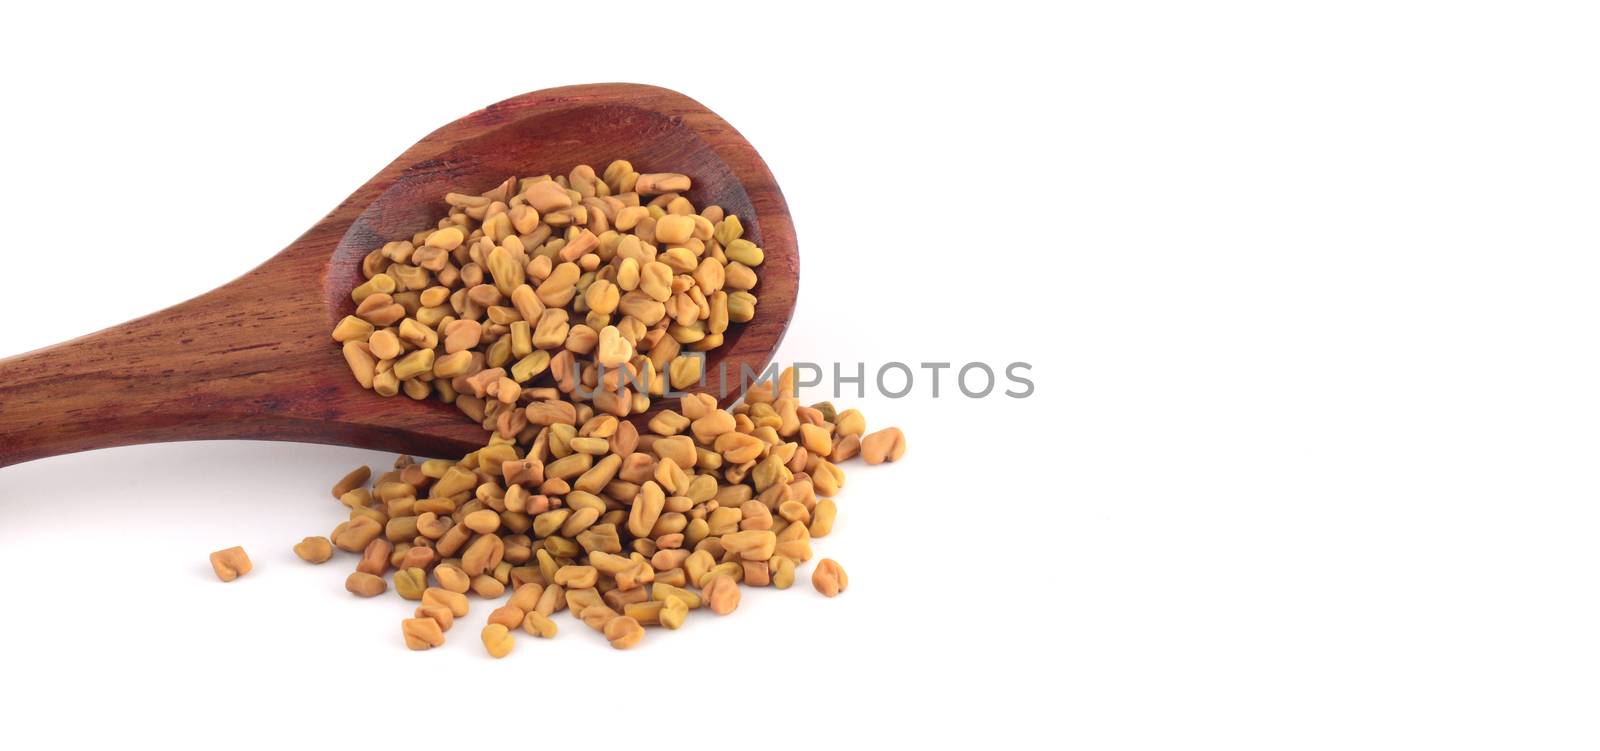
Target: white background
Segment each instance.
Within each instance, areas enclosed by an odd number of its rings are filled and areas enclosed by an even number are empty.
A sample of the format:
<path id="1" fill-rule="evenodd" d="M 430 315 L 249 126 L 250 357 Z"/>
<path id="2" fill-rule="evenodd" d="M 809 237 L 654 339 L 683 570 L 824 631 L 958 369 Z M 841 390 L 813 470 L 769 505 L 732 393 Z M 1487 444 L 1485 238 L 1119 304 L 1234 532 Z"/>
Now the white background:
<path id="1" fill-rule="evenodd" d="M 180 748 L 419 743 L 810 747 L 869 741 L 1102 748 L 1593 748 L 1600 740 L 1600 540 L 1595 475 L 1600 426 L 1595 338 L 1600 141 L 1595 20 L 1581 3 L 1124 3 L 1071 6 L 990 2 L 960 7 L 526 3 L 165 9 L 32 4 L 10 9 L 0 57 L 0 205 L 7 205 L 0 355 L 16 354 L 122 321 L 213 288 L 269 257 L 427 131 L 494 101 L 551 85 L 628 79 L 676 88 L 719 112 L 758 147 L 788 195 L 802 247 L 803 289 L 782 359 L 1031 362 L 1038 390 L 1030 400 L 941 398 L 839 399 L 910 436 L 903 463 L 851 472 L 836 533 L 817 548 L 849 569 L 852 589 L 830 602 L 807 588 L 751 593 L 730 618 L 703 615 L 624 654 L 569 619 L 554 642 L 522 638 L 510 659 L 488 660 L 477 641 L 482 605 L 433 653 L 403 650 L 400 600 L 358 601 L 341 590 L 350 559 L 312 568 L 288 548 L 341 518 L 326 488 L 349 467 L 389 455 L 305 444 L 193 443 L 99 451 L 0 469 L 0 724 L 10 747 L 159 738 Z M 251 551 L 256 572 L 228 586 L 211 577 L 206 554 L 237 543 Z"/>

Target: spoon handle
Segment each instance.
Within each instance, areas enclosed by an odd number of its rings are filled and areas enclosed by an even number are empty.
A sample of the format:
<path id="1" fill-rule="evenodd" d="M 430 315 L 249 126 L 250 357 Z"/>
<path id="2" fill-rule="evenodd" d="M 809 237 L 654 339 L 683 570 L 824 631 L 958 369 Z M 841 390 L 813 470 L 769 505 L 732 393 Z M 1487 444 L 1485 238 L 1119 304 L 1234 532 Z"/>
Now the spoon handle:
<path id="1" fill-rule="evenodd" d="M 274 361 L 283 356 L 285 342 L 262 337 L 264 327 L 244 313 L 246 305 L 228 305 L 219 291 L 108 329 L 44 349 L 0 360 L 0 466 L 69 452 L 137 443 L 213 438 L 267 437 L 282 428 L 262 419 L 264 381 L 273 381 Z"/>

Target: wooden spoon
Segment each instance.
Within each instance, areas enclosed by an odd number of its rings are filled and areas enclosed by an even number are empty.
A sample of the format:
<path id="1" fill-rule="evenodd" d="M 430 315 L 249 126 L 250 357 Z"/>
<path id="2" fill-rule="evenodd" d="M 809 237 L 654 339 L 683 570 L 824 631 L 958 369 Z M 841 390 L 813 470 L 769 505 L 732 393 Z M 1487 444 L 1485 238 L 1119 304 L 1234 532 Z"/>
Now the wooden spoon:
<path id="1" fill-rule="evenodd" d="M 771 173 L 751 145 L 720 117 L 687 97 L 667 89 L 631 84 L 598 84 L 543 90 L 508 99 L 442 127 L 409 149 L 292 244 L 243 277 L 197 298 L 142 318 L 56 346 L 0 360 L 0 466 L 74 451 L 140 443 L 210 439 L 282 440 L 337 444 L 453 458 L 480 447 L 488 434 L 453 407 L 440 402 L 381 397 L 358 386 L 329 333 L 334 323 L 354 310 L 349 294 L 360 278 L 360 261 L 371 249 L 429 226 L 443 214 L 445 192 L 485 192 L 511 176 L 565 173 L 581 162 L 603 169 L 613 158 L 627 158 L 644 171 L 685 173 L 694 179 L 689 198 L 698 206 L 717 204 L 741 218 L 748 235 L 765 249 L 754 321 L 731 327 L 722 347 L 709 354 L 705 372 L 715 374 L 723 363 L 735 383 L 742 365 L 761 372 L 779 344 L 794 308 L 798 278 L 797 245 L 786 203 Z"/>

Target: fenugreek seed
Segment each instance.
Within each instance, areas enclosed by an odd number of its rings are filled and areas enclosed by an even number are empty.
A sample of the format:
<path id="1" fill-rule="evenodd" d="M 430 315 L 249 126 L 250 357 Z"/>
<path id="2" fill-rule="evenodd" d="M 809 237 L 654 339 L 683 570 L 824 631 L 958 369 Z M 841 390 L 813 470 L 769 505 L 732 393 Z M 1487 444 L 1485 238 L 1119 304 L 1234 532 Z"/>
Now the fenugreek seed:
<path id="1" fill-rule="evenodd" d="M 488 618 L 488 623 L 497 623 L 503 625 L 508 629 L 514 629 L 522 625 L 526 614 L 521 608 L 507 604 L 491 612 Z"/>
<path id="2" fill-rule="evenodd" d="M 431 587 L 424 590 L 421 601 L 424 606 L 439 606 L 447 608 L 455 618 L 459 618 L 467 614 L 469 605 L 467 597 L 463 594 L 435 587 Z"/>
<path id="3" fill-rule="evenodd" d="M 513 605 L 526 612 L 534 610 L 544 590 L 544 586 L 539 583 L 528 583 L 517 586 L 508 604 Z"/>
<path id="4" fill-rule="evenodd" d="M 361 466 L 348 473 L 335 484 L 332 489 L 332 495 L 335 499 L 339 499 L 346 494 L 367 484 L 372 474 L 370 467 L 366 466 Z"/>
<path id="5" fill-rule="evenodd" d="M 772 586 L 780 590 L 789 588 L 793 584 L 795 577 L 795 563 L 791 558 L 776 556 L 769 561 L 770 575 Z"/>
<path id="6" fill-rule="evenodd" d="M 726 245 L 724 252 L 727 258 L 731 261 L 737 262 L 749 267 L 759 266 L 764 260 L 764 253 L 761 248 L 745 239 L 736 239 Z"/>
<path id="7" fill-rule="evenodd" d="M 500 526 L 501 520 L 499 514 L 489 509 L 484 509 L 465 515 L 462 523 L 468 528 L 480 534 L 489 534 L 495 532 Z"/>
<path id="8" fill-rule="evenodd" d="M 825 558 L 818 562 L 812 576 L 812 582 L 815 590 L 827 597 L 833 597 L 845 590 L 848 584 L 848 578 L 843 569 L 835 560 Z"/>
<path id="9" fill-rule="evenodd" d="M 552 180 L 541 180 L 529 184 L 523 192 L 523 197 L 526 203 L 542 214 L 568 209 L 572 206 L 572 199 L 565 189 Z"/>
<path id="10" fill-rule="evenodd" d="M 545 589 L 533 611 L 547 617 L 563 608 L 566 602 L 564 588 L 559 585 L 552 584 Z"/>
<path id="11" fill-rule="evenodd" d="M 648 481 L 641 486 L 638 494 L 634 499 L 630 512 L 628 526 L 629 532 L 638 537 L 645 537 L 653 530 L 659 519 L 665 503 L 665 495 L 660 486 L 654 481 Z"/>
<path id="12" fill-rule="evenodd" d="M 402 631 L 405 643 L 408 648 L 414 650 L 424 650 L 440 646 L 444 643 L 443 630 L 439 622 L 432 618 L 420 616 L 402 621 Z"/>
<path id="13" fill-rule="evenodd" d="M 652 261 L 641 266 L 639 290 L 657 302 L 665 302 L 671 297 L 672 291 L 673 270 L 667 264 L 657 261 Z"/>
<path id="14" fill-rule="evenodd" d="M 808 452 L 820 456 L 827 456 L 833 451 L 833 441 L 830 433 L 827 429 L 817 425 L 803 424 L 798 427 L 802 445 Z"/>
<path id="15" fill-rule="evenodd" d="M 481 640 L 487 652 L 494 658 L 502 658 L 508 655 L 514 647 L 514 638 L 506 626 L 499 623 L 490 623 L 484 627 L 481 633 Z"/>
<path id="16" fill-rule="evenodd" d="M 596 352 L 596 362 L 608 368 L 618 368 L 631 360 L 634 352 L 632 344 L 626 339 L 621 336 L 620 330 L 613 326 L 606 326 L 599 331 L 598 345 Z"/>
<path id="17" fill-rule="evenodd" d="M 334 341 L 343 343 L 364 342 L 374 333 L 375 327 L 372 323 L 355 316 L 347 316 L 333 329 L 332 336 Z"/>
<path id="18" fill-rule="evenodd" d="M 604 626 L 603 633 L 613 648 L 621 650 L 633 647 L 642 639 L 644 632 L 642 625 L 635 619 L 627 616 L 620 616 L 610 619 Z"/>
<path id="19" fill-rule="evenodd" d="M 445 353 L 451 354 L 476 347 L 482 339 L 483 327 L 479 322 L 471 320 L 455 320 L 447 324 L 443 329 Z"/>
<path id="20" fill-rule="evenodd" d="M 771 582 L 769 565 L 767 561 L 740 560 L 743 573 L 741 581 L 746 585 L 760 587 L 768 586 Z"/>
<path id="21" fill-rule="evenodd" d="M 669 215 L 663 217 L 655 223 L 654 232 L 655 240 L 659 243 L 670 245 L 681 245 L 690 239 L 694 231 L 695 223 L 690 217 L 684 216 Z"/>
<path id="22" fill-rule="evenodd" d="M 641 195 L 655 195 L 672 192 L 681 193 L 689 191 L 691 186 L 691 181 L 688 176 L 676 173 L 650 173 L 639 175 L 634 187 L 634 191 Z"/>
<path id="23" fill-rule="evenodd" d="M 541 303 L 552 309 L 558 309 L 570 302 L 576 293 L 576 286 L 583 271 L 575 263 L 565 262 L 556 266 L 545 280 L 534 290 Z"/>
<path id="24" fill-rule="evenodd" d="M 243 548 L 238 546 L 210 553 L 209 559 L 215 574 L 221 581 L 230 582 L 241 576 L 249 573 L 252 569 L 252 564 Z"/>
<path id="25" fill-rule="evenodd" d="M 350 574 L 345 583 L 347 591 L 362 597 L 374 597 L 387 591 L 388 584 L 382 577 L 364 572 L 358 571 Z"/>
<path id="26" fill-rule="evenodd" d="M 600 456 L 610 453 L 610 444 L 608 439 L 592 437 L 571 438 L 569 445 L 572 450 L 593 456 Z"/>
<path id="27" fill-rule="evenodd" d="M 433 565 L 437 557 L 436 553 L 431 547 L 423 545 L 414 545 L 401 555 L 396 567 L 402 569 L 416 568 L 426 570 Z"/>
<path id="28" fill-rule="evenodd" d="M 811 468 L 811 478 L 817 493 L 829 497 L 837 495 L 844 482 L 844 472 L 827 460 L 819 460 L 815 466 Z"/>
<path id="29" fill-rule="evenodd" d="M 772 557 L 777 543 L 777 535 L 769 530 L 752 529 L 723 535 L 721 539 L 725 551 L 738 554 L 745 560 L 755 560 L 764 561 Z M 770 515 L 767 520 L 770 524 Z"/>
<path id="30" fill-rule="evenodd" d="M 427 246 L 449 251 L 459 247 L 465 239 L 465 235 L 460 228 L 454 226 L 437 230 L 428 235 L 425 241 Z"/>
<path id="31" fill-rule="evenodd" d="M 377 361 L 370 351 L 368 345 L 362 342 L 348 341 L 343 344 L 342 352 L 348 366 L 360 385 L 364 388 L 372 389 L 375 385 Z"/>
<path id="32" fill-rule="evenodd" d="M 861 445 L 859 436 L 854 434 L 844 436 L 834 441 L 834 451 L 826 458 L 834 464 L 852 459 L 859 454 Z"/>
<path id="33" fill-rule="evenodd" d="M 461 570 L 471 577 L 476 577 L 497 566 L 502 560 L 505 546 L 500 537 L 491 534 L 477 536 L 461 555 Z"/>
<path id="34" fill-rule="evenodd" d="M 839 413 L 833 420 L 834 424 L 834 431 L 838 436 L 861 435 L 865 432 L 865 423 L 864 416 L 857 409 L 849 409 Z M 828 415 L 824 414 L 826 420 Z"/>
<path id="35" fill-rule="evenodd" d="M 687 608 L 691 610 L 700 608 L 703 601 L 701 596 L 688 589 L 658 581 L 651 586 L 651 598 L 663 601 L 674 599 L 682 601 Z"/>
<path id="36" fill-rule="evenodd" d="M 597 581 L 598 571 L 592 566 L 565 566 L 557 570 L 554 580 L 555 584 L 571 589 L 581 589 L 593 587 Z"/>
<path id="37" fill-rule="evenodd" d="M 415 609 L 415 617 L 432 619 L 438 624 L 442 632 L 448 632 L 454 623 L 454 615 L 450 608 L 440 605 L 430 605 L 424 604 Z"/>
<path id="38" fill-rule="evenodd" d="M 801 561 L 809 560 L 811 556 L 810 535 L 806 526 L 799 524 L 789 524 L 777 533 L 776 544 L 773 554 Z"/>
<path id="39" fill-rule="evenodd" d="M 390 564 L 389 558 L 394 546 L 387 540 L 380 537 L 371 541 L 363 550 L 362 557 L 357 566 L 357 571 L 382 576 L 387 570 Z"/>
<path id="40" fill-rule="evenodd" d="M 736 261 L 732 261 L 725 268 L 724 274 L 725 278 L 724 284 L 729 289 L 741 291 L 747 291 L 754 288 L 758 282 L 758 276 L 750 267 Z"/>
<path id="41" fill-rule="evenodd" d="M 757 300 L 756 296 L 746 291 L 739 290 L 727 293 L 728 320 L 737 323 L 749 322 L 753 319 Z"/>
<path id="42" fill-rule="evenodd" d="M 817 501 L 815 506 L 811 513 L 812 518 L 809 525 L 809 535 L 814 538 L 827 536 L 831 531 L 837 512 L 837 504 L 831 499 L 824 498 Z"/>
<path id="43" fill-rule="evenodd" d="M 738 607 L 740 600 L 739 586 L 731 576 L 718 575 L 710 578 L 702 587 L 702 595 L 710 610 L 719 615 L 726 615 L 732 612 Z"/>
<path id="44" fill-rule="evenodd" d="M 720 563 L 710 569 L 698 583 L 703 588 L 710 579 L 722 576 L 730 578 L 737 582 L 742 579 L 743 567 L 737 559 Z"/>
<path id="45" fill-rule="evenodd" d="M 397 571 L 394 576 L 394 584 L 397 594 L 404 599 L 418 601 L 422 599 L 423 592 L 427 589 L 427 574 L 423 569 L 414 567 Z"/>
<path id="46" fill-rule="evenodd" d="M 675 597 L 670 597 L 662 603 L 661 607 L 657 614 L 659 624 L 669 629 L 674 630 L 681 628 L 687 616 L 689 608 L 683 600 Z"/>
<path id="47" fill-rule="evenodd" d="M 371 517 L 363 515 L 359 515 L 354 517 L 331 537 L 332 543 L 341 549 L 351 553 L 363 552 L 367 546 L 383 532 L 383 526 Z"/>
<path id="48" fill-rule="evenodd" d="M 531 611 L 526 613 L 521 627 L 528 633 L 546 639 L 555 637 L 558 631 L 557 624 L 546 615 L 536 611 Z"/>
<path id="49" fill-rule="evenodd" d="M 449 379 L 466 374 L 472 363 L 472 353 L 468 351 L 462 351 L 435 358 L 432 370 L 434 377 L 442 379 Z"/>
<path id="50" fill-rule="evenodd" d="M 294 546 L 293 550 L 297 556 L 306 561 L 315 564 L 324 563 L 332 557 L 332 544 L 326 537 L 316 536 L 308 536 Z"/>
<path id="51" fill-rule="evenodd" d="M 868 465 L 897 461 L 905 452 L 905 437 L 900 429 L 891 427 L 864 436 L 861 440 L 861 456 Z"/>
<path id="52" fill-rule="evenodd" d="M 471 591 L 475 594 L 485 599 L 494 599 L 504 595 L 505 585 L 490 574 L 481 574 L 472 578 Z"/>

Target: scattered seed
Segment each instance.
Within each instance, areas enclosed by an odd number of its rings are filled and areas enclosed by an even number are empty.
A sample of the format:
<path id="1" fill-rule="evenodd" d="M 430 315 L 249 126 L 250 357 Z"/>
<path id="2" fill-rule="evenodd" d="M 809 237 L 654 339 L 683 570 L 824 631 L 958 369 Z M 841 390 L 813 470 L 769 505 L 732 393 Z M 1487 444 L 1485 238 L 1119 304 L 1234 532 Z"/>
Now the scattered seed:
<path id="1" fill-rule="evenodd" d="M 506 626 L 499 623 L 490 623 L 484 627 L 481 633 L 481 639 L 487 652 L 494 658 L 503 658 L 511 652 L 514 646 L 514 638 Z"/>
<path id="2" fill-rule="evenodd" d="M 382 577 L 367 573 L 358 571 L 350 574 L 347 579 L 345 585 L 347 591 L 362 597 L 373 597 L 384 593 L 388 587 L 387 583 Z"/>
<path id="3" fill-rule="evenodd" d="M 440 646 L 444 643 L 443 629 L 438 621 L 433 618 L 420 616 L 402 621 L 402 630 L 406 646 L 413 650 L 424 650 Z"/>
<path id="4" fill-rule="evenodd" d="M 817 565 L 812 576 L 812 582 L 815 589 L 826 597 L 833 597 L 844 591 L 848 584 L 848 578 L 842 567 L 835 561 L 831 559 L 822 559 Z"/>
<path id="5" fill-rule="evenodd" d="M 253 565 L 242 547 L 233 547 L 211 553 L 210 562 L 217 577 L 224 582 L 230 582 L 241 576 L 250 573 Z"/>
<path id="6" fill-rule="evenodd" d="M 297 556 L 306 561 L 315 564 L 324 563 L 332 557 L 332 544 L 326 537 L 318 536 L 308 536 L 294 546 L 293 550 Z"/>

